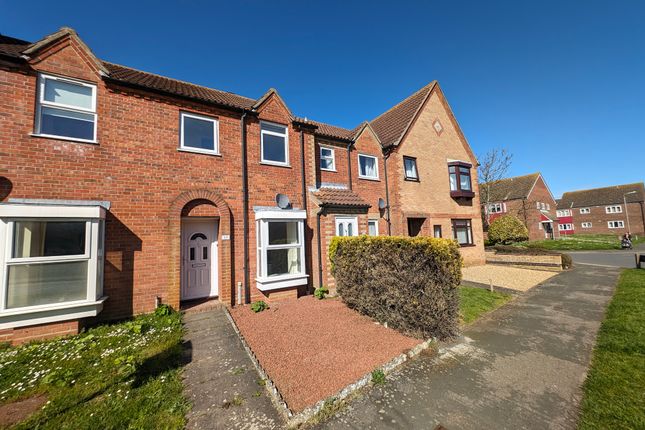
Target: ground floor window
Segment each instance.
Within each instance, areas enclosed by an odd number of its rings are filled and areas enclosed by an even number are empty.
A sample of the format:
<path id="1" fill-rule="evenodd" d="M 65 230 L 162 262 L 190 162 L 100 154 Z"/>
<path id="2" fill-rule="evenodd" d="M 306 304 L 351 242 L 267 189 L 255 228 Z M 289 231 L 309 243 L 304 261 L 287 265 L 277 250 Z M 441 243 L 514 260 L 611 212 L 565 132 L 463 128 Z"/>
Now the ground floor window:
<path id="1" fill-rule="evenodd" d="M 408 235 L 411 237 L 415 237 L 419 235 L 421 233 L 422 227 L 425 221 L 425 218 L 408 218 Z"/>
<path id="2" fill-rule="evenodd" d="M 620 220 L 621 221 L 608 221 L 608 228 L 624 228 L 624 221 Z"/>
<path id="3" fill-rule="evenodd" d="M 460 245 L 470 245 L 474 244 L 472 234 L 472 228 L 470 219 L 453 219 L 452 224 L 454 239 L 456 239 Z"/>
<path id="4" fill-rule="evenodd" d="M 558 230 L 561 231 L 569 231 L 574 230 L 574 228 L 573 224 L 569 223 L 565 223 L 563 224 L 559 224 L 558 226 Z"/>
<path id="5" fill-rule="evenodd" d="M 336 231 L 336 236 L 358 236 L 358 225 L 356 217 L 335 217 Z"/>
<path id="6" fill-rule="evenodd" d="M 441 225 L 434 225 L 433 230 L 433 234 L 435 238 L 442 238 L 442 229 Z"/>
<path id="7" fill-rule="evenodd" d="M 368 234 L 371 236 L 378 236 L 379 234 L 378 224 L 378 220 L 369 220 L 368 223 Z"/>
<path id="8" fill-rule="evenodd" d="M 284 288 L 302 284 L 302 280 L 306 283 L 304 225 L 305 211 L 279 210 L 256 212 L 257 232 L 257 274 L 258 288 L 262 290 Z"/>
<path id="9" fill-rule="evenodd" d="M 0 210 L 0 328 L 27 325 L 30 319 L 23 314 L 34 314 L 36 319 L 38 313 L 49 312 L 43 323 L 64 320 L 67 313 L 74 313 L 74 305 L 85 306 L 89 303 L 95 303 L 103 297 L 104 234 L 105 209 L 97 206 L 48 206 L 40 204 L 2 204 Z M 54 309 L 70 308 L 69 312 L 50 312 Z M 24 315 L 12 321 L 9 315 Z"/>
<path id="10" fill-rule="evenodd" d="M 582 222 L 581 226 L 583 227 L 581 228 L 592 228 L 592 222 Z"/>

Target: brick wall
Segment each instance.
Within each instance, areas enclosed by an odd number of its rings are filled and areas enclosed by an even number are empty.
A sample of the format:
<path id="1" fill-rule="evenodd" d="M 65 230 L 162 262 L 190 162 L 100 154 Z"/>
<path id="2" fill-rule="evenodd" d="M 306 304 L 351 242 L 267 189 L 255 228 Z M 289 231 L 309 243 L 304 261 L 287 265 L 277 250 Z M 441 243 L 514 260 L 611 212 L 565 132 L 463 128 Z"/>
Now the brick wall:
<path id="1" fill-rule="evenodd" d="M 0 342 L 9 342 L 13 345 L 17 345 L 34 340 L 46 339 L 76 334 L 80 332 L 81 324 L 79 321 L 67 321 L 60 322 L 7 329 L 0 330 Z"/>
<path id="2" fill-rule="evenodd" d="M 627 203 L 627 212 L 623 203 L 613 205 L 590 206 L 590 214 L 580 214 L 580 207 L 571 208 L 575 234 L 614 234 L 618 237 L 623 235 L 628 231 L 627 216 L 628 215 L 632 235 L 641 235 L 645 234 L 645 229 L 643 221 L 643 215 L 641 203 Z M 606 212 L 606 206 L 620 206 L 624 212 L 608 214 Z M 608 221 L 623 221 L 625 228 L 608 228 Z M 592 228 L 582 228 L 582 222 L 592 222 Z"/>

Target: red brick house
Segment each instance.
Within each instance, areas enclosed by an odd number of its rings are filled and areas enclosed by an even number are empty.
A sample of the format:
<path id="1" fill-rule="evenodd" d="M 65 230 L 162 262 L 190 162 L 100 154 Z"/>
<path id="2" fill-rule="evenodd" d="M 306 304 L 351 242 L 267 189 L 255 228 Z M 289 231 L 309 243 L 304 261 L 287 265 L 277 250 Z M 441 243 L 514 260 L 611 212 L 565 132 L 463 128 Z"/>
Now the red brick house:
<path id="1" fill-rule="evenodd" d="M 497 218 L 507 214 L 513 214 L 523 221 L 529 232 L 529 240 L 550 239 L 559 237 L 558 222 L 556 215 L 556 202 L 543 177 L 539 172 L 527 175 L 509 178 L 481 185 L 482 193 L 489 192 L 488 205 L 482 205 L 482 217 L 490 223 Z"/>
<path id="2" fill-rule="evenodd" d="M 559 221 L 565 228 L 560 232 L 564 235 L 577 234 L 613 234 L 621 236 L 628 232 L 634 235 L 645 235 L 645 186 L 642 182 L 594 189 L 565 192 L 558 201 L 557 214 Z"/>
<path id="3" fill-rule="evenodd" d="M 306 295 L 319 285 L 333 285 L 326 254 L 329 241 L 335 235 L 376 234 L 408 234 L 406 219 L 421 212 L 440 225 L 444 235 L 462 241 L 465 261 L 472 263 L 483 262 L 481 223 L 473 209 L 478 207 L 476 161 L 437 83 L 430 84 L 375 120 L 350 130 L 296 117 L 273 88 L 257 100 L 151 74 L 97 59 L 73 30 L 64 28 L 34 44 L 0 35 L 0 340 L 20 341 L 75 332 L 88 319 L 114 319 L 152 310 L 160 302 L 177 307 L 185 300 L 215 298 L 228 305 Z M 419 190 L 403 190 L 413 156 L 418 160 L 418 172 L 429 176 L 418 180 Z M 423 140 L 430 123 L 434 135 Z M 436 154 L 436 160 L 425 160 L 429 153 Z M 393 141 L 393 130 L 401 131 Z"/>

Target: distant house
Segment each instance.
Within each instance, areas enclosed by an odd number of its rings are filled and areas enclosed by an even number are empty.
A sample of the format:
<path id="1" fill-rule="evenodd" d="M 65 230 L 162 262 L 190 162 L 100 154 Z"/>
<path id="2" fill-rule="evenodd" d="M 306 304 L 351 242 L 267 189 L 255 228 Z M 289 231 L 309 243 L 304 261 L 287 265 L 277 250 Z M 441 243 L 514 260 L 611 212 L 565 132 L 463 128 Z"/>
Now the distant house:
<path id="1" fill-rule="evenodd" d="M 508 178 L 488 183 L 482 184 L 480 188 L 482 202 L 486 200 L 486 193 L 488 193 L 488 204 L 483 204 L 482 211 L 485 225 L 504 215 L 513 214 L 523 221 L 529 232 L 529 240 L 550 239 L 557 237 L 557 220 L 555 214 L 556 202 L 545 181 L 540 173 L 534 173 L 528 175 Z"/>
<path id="2" fill-rule="evenodd" d="M 600 188 L 567 192 L 558 200 L 557 213 L 561 235 L 576 234 L 598 234 L 605 233 L 621 235 L 629 231 L 633 234 L 645 234 L 645 210 L 644 206 L 645 188 L 643 182 Z"/>

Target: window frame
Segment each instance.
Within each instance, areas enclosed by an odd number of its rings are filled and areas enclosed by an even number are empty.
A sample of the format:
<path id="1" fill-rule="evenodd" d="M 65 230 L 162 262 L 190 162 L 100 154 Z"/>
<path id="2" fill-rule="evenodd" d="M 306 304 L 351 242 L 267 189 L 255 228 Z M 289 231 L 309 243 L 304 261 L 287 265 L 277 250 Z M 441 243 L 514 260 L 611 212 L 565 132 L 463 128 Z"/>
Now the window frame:
<path id="1" fill-rule="evenodd" d="M 587 229 L 588 228 L 592 228 L 593 226 L 592 222 L 582 222 L 581 224 L 581 228 Z"/>
<path id="2" fill-rule="evenodd" d="M 403 156 L 403 164 L 404 178 L 406 181 L 419 182 L 420 182 L 420 177 L 418 169 L 417 161 L 416 157 L 407 156 Z M 407 170 L 405 165 L 406 161 L 412 161 L 414 165 L 414 170 L 416 174 L 416 176 L 415 177 L 411 177 L 407 175 Z"/>
<path id="3" fill-rule="evenodd" d="M 590 207 L 587 207 L 583 208 L 579 208 L 579 213 L 582 214 L 590 214 Z"/>
<path id="4" fill-rule="evenodd" d="M 289 148 L 289 129 L 287 125 L 262 120 L 260 123 L 260 164 L 284 167 L 290 167 Z M 281 162 L 272 160 L 268 160 L 264 158 L 264 136 L 265 134 L 282 137 L 284 137 L 285 155 L 285 161 Z M 266 124 L 270 125 L 284 128 L 284 134 L 268 130 L 263 129 L 261 125 Z"/>
<path id="5" fill-rule="evenodd" d="M 451 162 L 448 162 L 448 168 L 449 186 L 451 197 L 460 198 L 472 198 L 476 195 L 473 190 L 472 171 L 472 164 L 459 161 L 455 161 Z M 461 178 L 462 174 L 461 169 L 462 168 L 468 169 L 468 178 L 470 189 L 462 189 L 461 184 Z M 452 185 L 450 179 L 453 174 L 455 175 L 455 182 L 456 188 L 452 190 Z M 455 167 L 455 173 L 449 171 L 451 167 Z"/>
<path id="6" fill-rule="evenodd" d="M 380 235 L 379 230 L 379 220 L 377 219 L 368 219 L 368 229 L 367 234 L 374 237 Z M 375 227 L 375 234 L 373 235 L 370 234 L 370 225 L 374 225 Z"/>
<path id="7" fill-rule="evenodd" d="M 571 210 L 569 209 L 562 209 L 560 210 L 556 210 L 556 215 L 558 218 L 563 217 L 568 217 L 572 216 Z"/>
<path id="8" fill-rule="evenodd" d="M 81 80 L 44 73 L 39 73 L 37 81 L 37 94 L 34 124 L 34 131 L 31 136 L 51 138 L 86 143 L 97 143 L 98 116 L 96 111 L 97 101 L 97 85 L 86 82 Z M 42 107 L 93 115 L 93 139 L 88 139 L 78 138 L 69 136 L 49 134 L 41 132 L 42 122 Z M 66 104 L 48 101 L 44 99 L 45 93 L 45 85 L 47 80 L 52 80 L 80 86 L 87 87 L 92 89 L 92 106 L 90 109 Z"/>
<path id="9" fill-rule="evenodd" d="M 442 225 L 438 224 L 434 225 L 433 226 L 433 237 L 436 238 L 441 238 L 443 237 L 442 232 Z M 438 236 L 437 234 L 438 232 Z"/>
<path id="10" fill-rule="evenodd" d="M 488 208 L 489 213 L 492 214 L 504 213 L 504 203 L 489 203 Z M 496 209 L 499 207 L 499 210 Z"/>
<path id="11" fill-rule="evenodd" d="M 354 216 L 335 216 L 335 236 L 339 236 L 339 225 L 344 224 L 351 223 L 354 227 L 354 233 L 350 236 L 342 236 L 345 237 L 352 237 L 359 236 L 358 225 L 358 217 Z"/>
<path id="12" fill-rule="evenodd" d="M 380 181 L 379 171 L 378 158 L 377 156 L 361 153 L 357 153 L 358 171 L 358 175 L 359 179 L 369 180 L 376 181 Z M 375 159 L 375 166 L 376 176 L 366 176 L 361 173 L 361 157 L 370 158 Z"/>
<path id="13" fill-rule="evenodd" d="M 558 224 L 558 231 L 573 231 L 575 230 L 574 225 L 573 223 L 564 223 L 562 224 Z M 564 228 L 562 227 L 567 227 L 565 226 L 570 226 L 570 228 Z"/>
<path id="14" fill-rule="evenodd" d="M 337 172 L 335 160 L 335 149 L 327 146 L 319 145 L 319 157 L 320 161 L 319 166 L 320 170 L 324 171 Z M 326 168 L 322 167 L 322 162 L 323 158 L 327 159 L 330 157 L 323 157 L 323 150 L 327 150 L 331 151 L 331 154 L 332 168 Z"/>
<path id="15" fill-rule="evenodd" d="M 475 246 L 472 228 L 472 219 L 463 219 L 457 218 L 459 219 L 451 219 L 451 223 L 453 235 L 453 239 L 456 240 L 460 247 Z M 467 235 L 469 242 L 465 243 L 460 243 L 458 238 L 456 224 L 461 222 L 465 222 L 465 226 Z M 464 225 L 459 227 L 464 228 Z"/>
<path id="16" fill-rule="evenodd" d="M 185 111 L 180 111 L 180 127 L 179 134 L 180 139 L 178 151 L 210 155 L 215 155 L 220 156 L 219 131 L 219 119 L 217 118 Z M 184 120 L 186 117 L 213 123 L 213 135 L 214 149 L 212 150 L 208 150 L 184 145 Z"/>
<path id="17" fill-rule="evenodd" d="M 108 298 L 103 295 L 103 284 L 105 249 L 105 208 L 93 205 L 75 206 L 9 203 L 0 205 L 0 329 L 33 325 L 95 316 L 101 311 L 104 301 Z M 87 262 L 86 294 L 84 299 L 17 307 L 7 308 L 9 273 L 9 267 L 31 264 L 41 265 L 72 262 Z M 30 221 L 45 222 L 50 221 L 85 222 L 85 248 L 83 254 L 29 257 L 13 257 L 14 238 L 16 233 L 16 224 L 20 221 Z"/>
<path id="18" fill-rule="evenodd" d="M 623 229 L 625 228 L 625 224 L 624 220 L 610 220 L 612 221 L 607 221 L 608 228 L 611 229 Z M 616 225 L 612 226 L 612 222 L 613 224 L 617 224 L 619 223 L 621 225 Z"/>
<path id="19" fill-rule="evenodd" d="M 610 206 L 605 206 L 606 215 L 607 214 L 612 214 L 623 213 L 623 210 L 622 205 L 608 205 Z"/>

